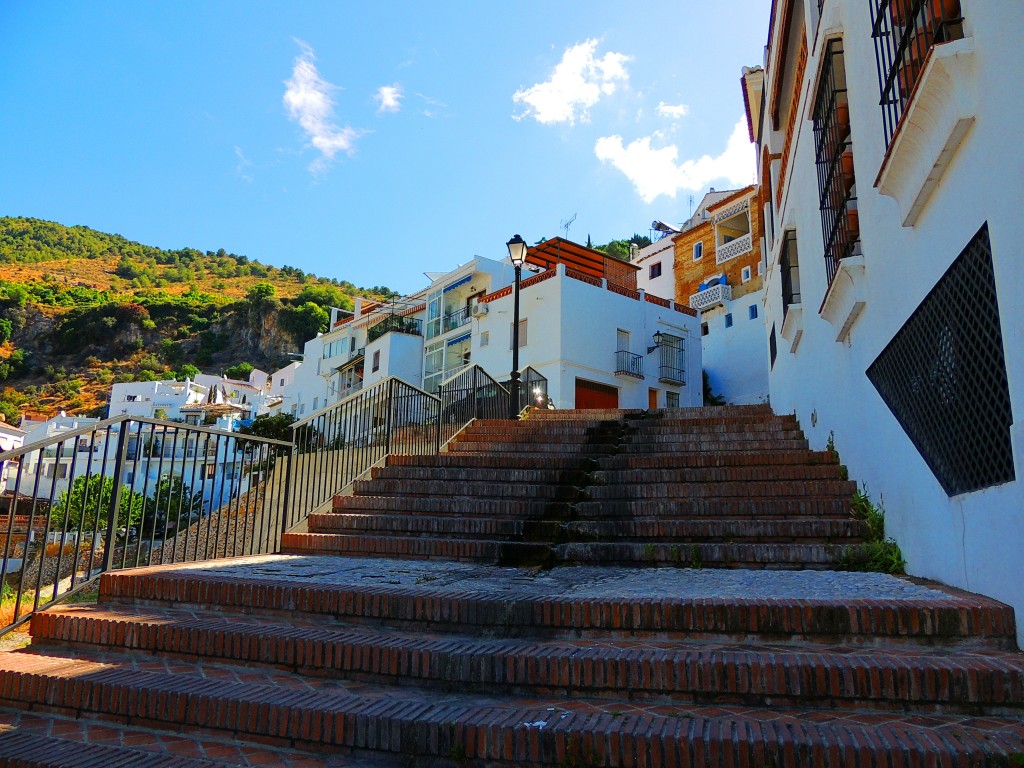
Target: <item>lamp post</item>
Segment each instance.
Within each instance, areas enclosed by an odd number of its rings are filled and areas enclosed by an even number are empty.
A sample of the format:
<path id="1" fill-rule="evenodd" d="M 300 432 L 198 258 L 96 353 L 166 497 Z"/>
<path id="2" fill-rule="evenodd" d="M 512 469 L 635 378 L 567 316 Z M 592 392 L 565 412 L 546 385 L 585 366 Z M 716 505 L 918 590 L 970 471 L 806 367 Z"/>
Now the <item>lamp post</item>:
<path id="1" fill-rule="evenodd" d="M 510 377 L 509 395 L 510 399 L 509 412 L 509 419 L 517 419 L 519 412 L 520 377 L 519 370 L 519 297 L 521 274 L 521 270 L 526 258 L 528 245 L 517 233 L 507 243 L 510 259 L 515 271 L 514 284 L 514 303 L 512 337 L 512 369 Z"/>

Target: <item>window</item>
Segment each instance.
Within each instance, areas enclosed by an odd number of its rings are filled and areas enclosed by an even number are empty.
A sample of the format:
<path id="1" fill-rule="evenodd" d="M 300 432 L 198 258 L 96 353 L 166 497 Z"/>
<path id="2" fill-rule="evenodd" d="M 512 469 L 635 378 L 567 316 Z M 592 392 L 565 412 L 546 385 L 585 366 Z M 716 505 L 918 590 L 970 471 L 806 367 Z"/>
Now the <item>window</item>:
<path id="1" fill-rule="evenodd" d="M 697 261 L 701 259 L 703 254 L 703 242 L 697 242 L 693 244 L 693 261 Z"/>
<path id="2" fill-rule="evenodd" d="M 489 331 L 483 331 L 480 335 L 480 346 L 484 347 L 489 345 Z"/>
<path id="3" fill-rule="evenodd" d="M 725 316 L 725 327 L 730 329 L 733 325 L 733 317 L 731 313 L 727 313 Z"/>
<path id="4" fill-rule="evenodd" d="M 666 408 L 678 408 L 680 404 L 680 397 L 678 392 L 666 391 Z"/>
<path id="5" fill-rule="evenodd" d="M 773 324 L 770 334 L 769 342 L 770 362 L 770 369 L 773 368 L 777 355 L 777 348 L 776 329 Z"/>
<path id="6" fill-rule="evenodd" d="M 785 233 L 779 261 L 781 272 L 781 284 L 783 304 L 783 315 L 784 319 L 791 305 L 799 305 L 801 301 L 796 231 L 790 230 Z"/>
<path id="7" fill-rule="evenodd" d="M 521 319 L 519 325 L 519 348 L 524 348 L 527 344 L 527 319 Z M 513 326 L 511 322 L 510 325 L 509 349 L 512 349 L 513 333 Z"/>
<path id="8" fill-rule="evenodd" d="M 315 397 L 313 403 L 313 409 L 314 411 L 318 410 L 319 406 L 319 397 Z"/>
<path id="9" fill-rule="evenodd" d="M 355 347 L 356 341 L 353 335 L 350 339 L 349 351 L 350 353 L 355 351 Z"/>
<path id="10" fill-rule="evenodd" d="M 751 280 L 751 266 L 746 266 L 741 271 L 741 282 L 743 283 L 747 282 Z"/>
<path id="11" fill-rule="evenodd" d="M 376 350 L 373 355 L 371 372 L 375 372 L 379 370 L 380 364 L 380 350 Z"/>
<path id="12" fill-rule="evenodd" d="M 663 333 L 661 345 L 659 349 L 659 380 L 670 384 L 685 384 L 685 340 L 681 337 Z"/>
<path id="13" fill-rule="evenodd" d="M 709 326 L 707 322 L 703 322 L 701 325 L 701 336 L 705 336 L 709 335 Z"/>
<path id="14" fill-rule="evenodd" d="M 214 479 L 216 472 L 216 464 L 212 463 L 208 463 L 203 465 L 204 469 L 204 473 L 205 479 Z"/>
<path id="15" fill-rule="evenodd" d="M 872 32 L 875 48 L 886 144 L 890 143 L 922 71 L 926 55 L 933 45 L 964 37 L 959 0 L 874 0 L 871 4 Z"/>
<path id="16" fill-rule="evenodd" d="M 655 263 L 657 264 L 652 264 L 649 268 L 649 279 L 654 279 L 660 277 L 662 274 L 662 262 Z"/>
<path id="17" fill-rule="evenodd" d="M 819 202 L 828 284 L 832 283 L 841 260 L 855 254 L 859 243 L 859 224 L 853 158 L 842 39 L 833 39 L 828 42 L 824 55 L 825 59 L 814 104 L 813 118 L 816 165 L 818 178 Z"/>
<path id="18" fill-rule="evenodd" d="M 280 378 L 279 381 L 279 386 L 284 386 L 285 384 L 285 380 L 284 378 Z"/>
<path id="19" fill-rule="evenodd" d="M 617 329 L 617 338 L 616 351 L 630 351 L 630 332 L 621 329 Z"/>
<path id="20" fill-rule="evenodd" d="M 138 395 L 126 395 L 125 400 L 127 402 L 137 402 L 138 400 Z"/>
<path id="21" fill-rule="evenodd" d="M 757 304 L 753 304 L 748 307 L 748 315 L 750 320 L 757 319 L 758 315 Z"/>

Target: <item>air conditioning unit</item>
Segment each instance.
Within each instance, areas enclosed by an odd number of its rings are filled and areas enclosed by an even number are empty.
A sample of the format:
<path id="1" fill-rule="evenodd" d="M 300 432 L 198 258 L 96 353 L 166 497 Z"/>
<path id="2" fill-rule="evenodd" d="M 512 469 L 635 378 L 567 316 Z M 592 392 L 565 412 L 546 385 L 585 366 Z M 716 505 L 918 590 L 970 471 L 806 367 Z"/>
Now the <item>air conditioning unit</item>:
<path id="1" fill-rule="evenodd" d="M 481 304 L 480 302 L 473 304 L 472 309 L 472 315 L 475 317 L 486 315 L 489 311 L 489 305 L 485 303 Z"/>

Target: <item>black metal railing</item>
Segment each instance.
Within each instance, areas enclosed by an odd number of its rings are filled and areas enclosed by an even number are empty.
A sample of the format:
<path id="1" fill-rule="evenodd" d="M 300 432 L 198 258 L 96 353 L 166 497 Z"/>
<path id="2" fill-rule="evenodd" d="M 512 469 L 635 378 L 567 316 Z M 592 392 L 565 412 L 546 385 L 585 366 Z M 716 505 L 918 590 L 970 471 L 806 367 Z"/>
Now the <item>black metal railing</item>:
<path id="1" fill-rule="evenodd" d="M 470 307 L 464 307 L 456 311 L 445 315 L 444 322 L 443 332 L 447 332 L 468 324 L 471 320 Z"/>
<path id="2" fill-rule="evenodd" d="M 840 261 L 854 254 L 859 240 L 859 226 L 847 90 L 842 40 L 837 38 L 828 41 L 824 55 L 825 59 L 815 100 L 813 119 L 820 208 L 827 278 L 830 285 L 834 278 Z"/>
<path id="3" fill-rule="evenodd" d="M 286 478 L 293 450 L 289 443 L 152 419 L 119 416 L 0 454 L 0 464 L 6 468 L 5 517 L 0 513 L 0 634 L 26 621 L 34 611 L 79 590 L 102 572 L 130 567 L 194 561 L 278 551 L 287 499 Z"/>
<path id="4" fill-rule="evenodd" d="M 625 375 L 640 378 L 644 378 L 643 367 L 643 356 L 638 354 L 634 354 L 624 350 L 620 350 L 615 353 L 616 357 L 616 362 L 615 375 Z"/>
<path id="5" fill-rule="evenodd" d="M 438 390 L 441 406 L 441 420 L 439 430 L 439 441 L 442 445 L 453 437 L 474 419 L 504 419 L 509 417 L 509 390 L 499 383 L 478 365 L 472 365 L 450 377 L 440 384 Z"/>
<path id="6" fill-rule="evenodd" d="M 963 23 L 959 0 L 871 0 L 872 37 L 874 41 L 886 146 L 890 143 L 923 69 L 927 53 L 935 45 L 963 37 Z"/>
<path id="7" fill-rule="evenodd" d="M 367 343 L 370 343 L 390 332 L 396 332 L 405 334 L 422 336 L 422 322 L 419 318 L 404 317 L 397 315 L 390 315 L 370 328 L 367 333 Z"/>
<path id="8" fill-rule="evenodd" d="M 528 366 L 521 372 L 521 387 L 522 403 L 544 408 L 553 406 L 548 389 L 549 380 L 532 367 Z"/>
<path id="9" fill-rule="evenodd" d="M 302 522 L 310 513 L 330 504 L 334 497 L 390 453 L 419 454 L 437 453 L 440 399 L 395 377 L 389 377 L 309 416 L 292 424 L 295 453 L 288 485 L 291 491 L 285 523 L 286 530 Z"/>
<path id="10" fill-rule="evenodd" d="M 659 349 L 659 380 L 667 383 L 685 385 L 685 340 L 681 337 L 662 333 Z"/>
<path id="11" fill-rule="evenodd" d="M 797 243 L 796 232 L 791 230 L 785 234 L 780 255 L 781 286 L 783 305 L 783 318 L 787 315 L 790 305 L 801 304 Z"/>

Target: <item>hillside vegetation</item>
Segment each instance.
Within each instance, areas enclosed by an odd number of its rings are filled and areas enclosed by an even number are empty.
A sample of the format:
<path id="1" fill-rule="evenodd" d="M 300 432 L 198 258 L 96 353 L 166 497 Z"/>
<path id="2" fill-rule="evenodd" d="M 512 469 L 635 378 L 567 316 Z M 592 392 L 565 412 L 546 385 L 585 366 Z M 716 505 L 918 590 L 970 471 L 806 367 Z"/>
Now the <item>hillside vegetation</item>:
<path id="1" fill-rule="evenodd" d="M 354 296 L 385 298 L 393 294 L 385 287 L 359 288 L 348 282 L 318 277 L 295 267 L 266 265 L 223 250 L 202 252 L 195 249 L 164 250 L 80 226 L 70 227 L 37 219 L 0 217 L 0 396 L 0 412 L 13 424 L 27 411 L 49 416 L 63 410 L 70 414 L 105 415 L 108 390 L 114 381 L 148 380 L 193 374 L 197 368 L 207 373 L 240 372 L 249 364 L 269 371 L 288 362 L 288 353 L 301 350 L 303 342 L 328 326 L 330 306 L 352 309 Z"/>

